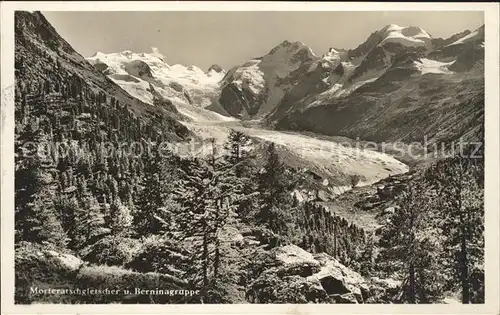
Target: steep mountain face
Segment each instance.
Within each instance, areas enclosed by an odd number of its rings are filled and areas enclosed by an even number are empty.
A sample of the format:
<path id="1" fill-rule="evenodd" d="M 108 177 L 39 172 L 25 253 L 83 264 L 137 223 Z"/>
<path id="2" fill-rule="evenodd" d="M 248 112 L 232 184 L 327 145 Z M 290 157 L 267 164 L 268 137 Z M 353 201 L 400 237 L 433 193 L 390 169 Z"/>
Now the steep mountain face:
<path id="1" fill-rule="evenodd" d="M 339 51 L 332 49 L 323 57 L 322 61 L 330 61 L 333 68 L 325 78 L 314 78 L 306 77 L 282 98 L 275 110 L 269 114 L 266 120 L 270 122 L 278 121 L 288 113 L 306 108 L 312 103 L 317 104 L 318 99 L 327 98 L 345 97 L 365 84 L 372 82 L 388 71 L 394 72 L 395 65 L 399 65 L 399 73 L 413 74 L 419 68 L 419 63 L 402 65 L 402 60 L 412 60 L 416 62 L 418 58 L 424 57 L 427 51 L 432 51 L 432 37 L 424 30 L 418 27 L 403 27 L 391 24 L 378 31 L 371 34 L 366 41 L 355 48 L 347 51 Z M 427 66 L 424 72 L 438 72 L 440 67 L 448 64 L 443 63 L 430 65 L 436 70 L 429 70 Z M 332 52 L 335 57 L 331 58 Z"/>
<path id="2" fill-rule="evenodd" d="M 219 83 L 226 73 L 219 65 L 212 65 L 206 73 L 196 66 L 170 65 L 166 62 L 166 57 L 159 52 L 157 48 L 152 48 L 152 53 L 138 53 L 127 51 L 106 54 L 99 52 L 87 59 L 97 69 L 133 96 L 148 104 L 153 104 L 155 98 L 169 99 L 181 113 L 190 118 L 200 112 L 196 107 L 203 108 L 211 104 L 218 95 Z M 215 120 L 222 119 L 215 112 L 210 118 Z"/>
<path id="3" fill-rule="evenodd" d="M 422 29 L 417 27 L 403 27 L 393 24 L 391 24 L 370 36 L 365 43 L 362 44 L 355 49 L 349 52 L 350 59 L 353 64 L 360 63 L 354 70 L 348 79 L 348 82 L 353 82 L 363 76 L 374 77 L 389 66 L 392 62 L 394 57 L 399 54 L 411 52 L 419 52 L 424 51 L 430 46 L 431 38 L 429 34 Z"/>
<path id="4" fill-rule="evenodd" d="M 309 87 L 300 89 L 313 92 L 298 93 L 301 84 L 282 98 L 275 111 L 267 117 L 267 122 L 282 130 L 292 130 L 311 131 L 329 135 L 340 135 L 367 140 L 380 141 L 402 140 L 407 141 L 420 140 L 424 134 L 434 141 L 446 140 L 450 141 L 464 135 L 472 138 L 481 123 L 484 112 L 484 26 L 473 32 L 467 31 L 455 35 L 447 39 L 434 39 L 425 31 L 416 27 L 405 28 L 394 25 L 390 25 L 370 35 L 366 41 L 356 48 L 347 52 L 347 61 L 341 61 L 335 70 L 325 82 L 325 86 L 319 89 L 305 77 L 302 82 Z"/>
<path id="5" fill-rule="evenodd" d="M 167 137 L 172 140 L 181 140 L 191 135 L 188 129 L 177 121 L 179 115 L 175 108 L 169 107 L 158 107 L 149 105 L 133 97 L 96 69 L 72 48 L 54 29 L 41 13 L 37 12 L 32 13 L 20 11 L 15 14 L 15 28 L 16 40 L 15 51 L 16 83 L 24 86 L 30 91 L 35 91 L 43 87 L 41 82 L 52 82 L 59 90 L 64 89 L 64 84 L 60 84 L 59 81 L 71 80 L 83 90 L 93 94 L 104 95 L 108 99 L 112 99 L 127 107 L 131 114 L 138 119 L 147 121 L 159 117 L 163 117 L 166 126 L 169 131 Z M 131 63 L 126 66 L 144 77 L 149 75 L 148 68 L 138 63 Z M 104 66 L 100 66 L 103 72 L 109 71 Z M 102 106 L 108 106 L 105 102 Z"/>
<path id="6" fill-rule="evenodd" d="M 313 70 L 319 58 L 311 50 L 311 49 L 300 42 L 293 42 L 285 41 L 272 49 L 266 56 L 251 60 L 244 64 L 234 68 L 229 71 L 224 78 L 221 87 L 221 92 L 218 102 L 228 113 L 235 117 L 244 118 L 262 117 L 275 107 L 283 96 L 308 73 L 312 66 Z"/>
<path id="7" fill-rule="evenodd" d="M 352 138 L 357 138 L 379 142 L 401 140 L 407 142 L 422 141 L 425 134 L 432 142 L 456 140 L 463 135 L 469 135 L 473 138 L 484 118 L 484 79 L 481 73 L 476 73 L 465 76 L 456 73 L 450 78 L 444 78 L 440 75 L 432 74 L 395 81 L 385 81 L 390 71 L 379 79 L 359 89 L 348 97 L 328 100 L 322 100 L 320 104 L 303 111 L 296 111 L 279 121 L 276 127 L 280 129 L 306 130 L 329 135 L 345 135 Z"/>
<path id="8" fill-rule="evenodd" d="M 472 32 L 466 31 L 456 34 L 445 40 L 440 39 L 433 42 L 434 50 L 428 54 L 429 58 L 445 62 L 453 62 L 452 66 L 450 66 L 450 70 L 460 72 L 470 70 L 477 63 L 484 59 L 484 25 Z"/>

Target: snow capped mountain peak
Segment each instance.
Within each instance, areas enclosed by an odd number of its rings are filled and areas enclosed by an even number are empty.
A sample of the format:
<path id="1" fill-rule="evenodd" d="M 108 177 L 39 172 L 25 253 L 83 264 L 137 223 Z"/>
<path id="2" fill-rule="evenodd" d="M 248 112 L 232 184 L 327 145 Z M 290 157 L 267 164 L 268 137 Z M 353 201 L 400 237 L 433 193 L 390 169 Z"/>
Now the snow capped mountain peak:
<path id="1" fill-rule="evenodd" d="M 278 47 L 289 47 L 293 45 L 295 43 L 288 40 L 284 40 L 284 41 L 277 45 L 275 48 Z"/>
<path id="2" fill-rule="evenodd" d="M 484 25 L 482 25 L 482 26 L 465 36 L 448 45 L 448 46 L 452 46 L 462 44 L 464 44 L 468 42 L 480 40 L 480 41 L 484 41 Z"/>
<path id="3" fill-rule="evenodd" d="M 189 71 L 191 71 L 195 73 L 200 74 L 204 73 L 200 68 L 194 65 L 191 65 L 186 68 Z"/>
<path id="4" fill-rule="evenodd" d="M 152 47 L 150 52 L 137 53 L 127 50 L 115 53 L 107 53 L 98 52 L 87 59 L 91 64 L 132 95 L 147 103 L 153 104 L 155 96 L 159 95 L 170 100 L 176 105 L 185 107 L 195 103 L 202 107 L 209 105 L 214 97 L 225 72 L 220 67 L 220 72 L 213 71 L 206 73 L 195 65 L 186 66 L 179 64 L 170 65 L 166 63 L 166 58 L 157 48 Z"/>
<path id="5" fill-rule="evenodd" d="M 328 54 L 339 54 L 339 53 L 336 49 L 335 50 L 332 46 L 329 50 Z"/>
<path id="6" fill-rule="evenodd" d="M 300 41 L 296 41 L 292 42 L 287 40 L 285 40 L 279 44 L 272 49 L 266 56 L 273 55 L 292 55 L 302 50 L 307 51 L 307 54 L 315 57 L 316 56 L 313 52 L 309 46 Z"/>
<path id="7" fill-rule="evenodd" d="M 207 72 L 206 73 L 207 76 L 210 77 L 216 77 L 222 79 L 225 75 L 227 72 L 220 66 L 216 64 L 214 64 L 209 67 Z"/>
<path id="8" fill-rule="evenodd" d="M 390 31 L 399 30 L 403 28 L 403 27 L 400 26 L 396 24 L 390 24 L 388 25 L 383 28 L 382 28 L 381 32 L 386 32 Z"/>
<path id="9" fill-rule="evenodd" d="M 220 66 L 218 64 L 215 64 L 211 65 L 208 69 L 207 73 L 211 73 L 212 71 L 216 73 L 220 73 L 224 72 L 224 69 Z"/>
<path id="10" fill-rule="evenodd" d="M 388 42 L 397 43 L 407 46 L 413 47 L 418 46 L 424 46 L 428 44 L 432 37 L 426 31 L 419 27 L 415 26 L 404 27 L 396 24 L 389 24 L 378 32 L 383 39 L 379 45 L 383 45 Z"/>

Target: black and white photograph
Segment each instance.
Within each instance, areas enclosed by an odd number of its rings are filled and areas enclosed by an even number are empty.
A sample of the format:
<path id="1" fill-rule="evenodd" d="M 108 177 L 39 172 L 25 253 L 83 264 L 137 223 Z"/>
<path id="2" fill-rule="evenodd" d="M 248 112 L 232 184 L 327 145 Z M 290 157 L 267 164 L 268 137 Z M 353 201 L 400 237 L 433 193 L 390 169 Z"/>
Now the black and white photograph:
<path id="1" fill-rule="evenodd" d="M 488 177 L 498 178 L 497 162 L 487 164 L 486 154 L 498 154 L 497 136 L 486 137 L 488 115 L 497 127 L 499 118 L 485 114 L 488 62 L 498 68 L 498 60 L 487 59 L 488 27 L 484 10 L 430 11 L 351 10 L 284 11 L 122 10 L 118 4 L 114 10 L 26 10 L 13 11 L 13 48 L 12 125 L 13 178 L 8 188 L 2 177 L 2 200 L 6 191 L 13 191 L 13 208 L 2 208 L 2 229 L 12 230 L 14 305 L 51 304 L 429 304 L 449 305 L 499 303 L 488 298 L 487 281 L 498 281 L 498 274 L 488 274 L 485 257 L 498 264 L 498 258 L 486 253 L 486 211 L 498 212 L 498 195 L 485 211 Z M 12 213 L 12 227 L 3 224 L 5 212 Z M 498 19 L 492 27 L 498 40 Z M 498 246 L 498 239 L 488 240 L 490 246 Z"/>

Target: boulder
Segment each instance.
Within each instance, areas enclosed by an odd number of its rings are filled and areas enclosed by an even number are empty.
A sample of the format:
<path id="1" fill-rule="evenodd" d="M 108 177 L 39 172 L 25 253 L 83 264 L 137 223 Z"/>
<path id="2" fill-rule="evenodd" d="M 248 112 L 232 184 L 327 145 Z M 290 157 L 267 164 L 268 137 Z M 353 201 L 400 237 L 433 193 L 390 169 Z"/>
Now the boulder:
<path id="1" fill-rule="evenodd" d="M 309 253 L 297 246 L 293 245 L 287 245 L 289 246 L 278 247 L 274 252 L 276 260 L 280 267 L 276 272 L 280 277 L 286 276 L 299 275 L 305 277 L 312 275 L 320 270 L 320 266 L 318 261 L 314 259 L 313 255 Z"/>
<path id="2" fill-rule="evenodd" d="M 307 303 L 312 302 L 316 303 L 325 302 L 328 297 L 326 293 L 323 289 L 319 281 L 309 280 L 299 276 L 292 276 L 285 279 L 281 279 L 275 275 L 268 275 L 265 277 L 260 277 L 252 283 L 250 288 L 246 293 L 246 300 L 247 300 L 253 303 Z"/>
<path id="3" fill-rule="evenodd" d="M 326 202 L 327 201 L 330 199 L 330 195 L 325 191 L 323 190 L 319 190 L 317 194 L 317 198 L 318 200 Z"/>
<path id="4" fill-rule="evenodd" d="M 395 207 L 388 207 L 384 209 L 383 212 L 384 216 L 386 214 L 394 214 L 395 210 Z"/>
<path id="5" fill-rule="evenodd" d="M 60 266 L 66 268 L 67 270 L 74 271 L 79 269 L 85 263 L 81 259 L 75 256 L 70 254 L 60 253 L 53 250 L 47 250 L 44 254 L 48 257 L 46 258 L 52 259 L 57 262 Z M 41 255 L 41 252 L 37 252 L 40 253 Z"/>
<path id="6" fill-rule="evenodd" d="M 352 293 L 356 298 L 359 303 L 363 303 L 363 297 L 362 292 L 370 290 L 368 284 L 360 274 L 348 268 L 332 257 L 324 253 L 315 254 L 315 259 L 320 262 L 321 270 L 317 274 L 313 275 L 320 280 L 328 294 L 341 294 Z"/>
<path id="7" fill-rule="evenodd" d="M 338 294 L 332 295 L 329 300 L 332 302 L 330 303 L 341 304 L 358 304 L 358 302 L 355 296 L 351 293 L 347 293 L 342 295 Z"/>
<path id="8" fill-rule="evenodd" d="M 264 263 L 259 267 L 262 271 L 249 285 L 247 292 L 247 300 L 256 303 L 307 303 L 311 302 L 336 303 L 363 303 L 370 292 L 370 285 L 361 275 L 345 266 L 332 257 L 324 253 L 314 255 L 295 245 L 288 245 L 274 248 L 268 252 Z"/>
<path id="9" fill-rule="evenodd" d="M 397 297 L 400 292 L 401 281 L 388 278 L 389 279 L 383 279 L 376 277 L 372 277 L 369 281 L 369 297 L 367 302 L 372 303 L 391 303 Z"/>

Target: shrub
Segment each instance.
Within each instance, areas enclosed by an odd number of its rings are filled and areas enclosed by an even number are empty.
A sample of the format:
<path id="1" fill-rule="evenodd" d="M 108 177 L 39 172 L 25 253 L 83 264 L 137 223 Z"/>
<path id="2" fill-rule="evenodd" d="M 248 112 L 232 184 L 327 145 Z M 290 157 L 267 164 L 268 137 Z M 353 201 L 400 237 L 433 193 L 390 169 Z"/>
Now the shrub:
<path id="1" fill-rule="evenodd" d="M 85 249 L 81 253 L 85 260 L 95 264 L 103 264 L 108 265 L 123 266 L 130 262 L 137 253 L 141 244 L 139 240 L 117 236 L 107 236 Z"/>
<path id="2" fill-rule="evenodd" d="M 178 245 L 178 242 L 173 242 L 161 236 L 152 236 L 143 240 L 142 249 L 125 267 L 142 272 L 157 272 L 169 274 L 181 275 L 184 266 L 188 261 L 189 253 Z"/>

